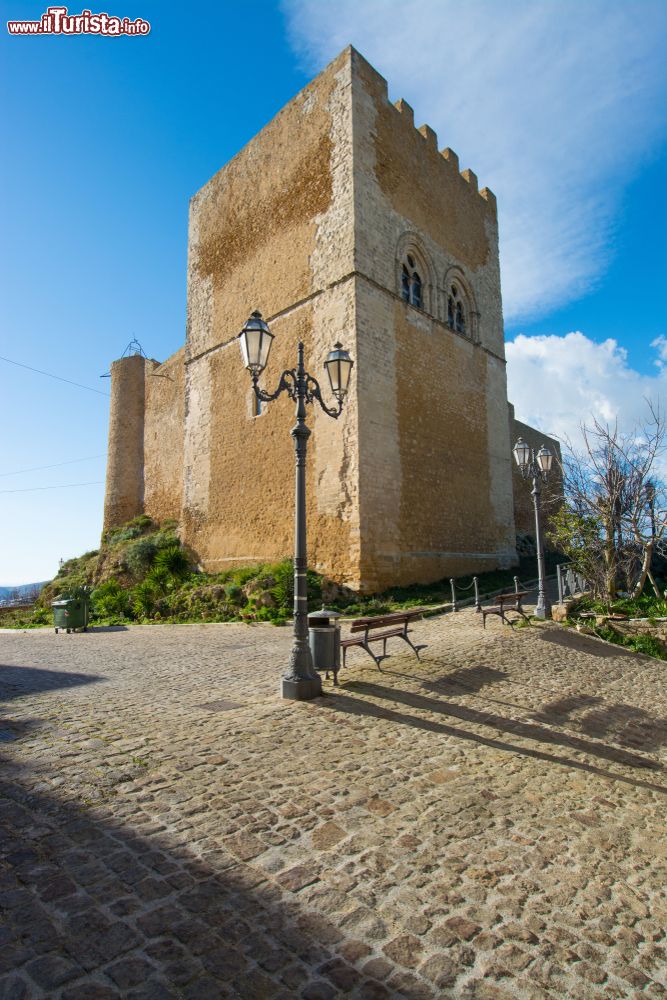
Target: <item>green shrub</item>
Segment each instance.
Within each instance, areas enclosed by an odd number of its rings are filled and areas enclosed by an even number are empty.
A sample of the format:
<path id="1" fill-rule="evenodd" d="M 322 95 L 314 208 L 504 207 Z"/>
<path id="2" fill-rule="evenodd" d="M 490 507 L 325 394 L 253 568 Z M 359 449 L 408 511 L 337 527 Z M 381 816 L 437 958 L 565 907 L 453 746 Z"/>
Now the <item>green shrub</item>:
<path id="1" fill-rule="evenodd" d="M 145 580 L 134 587 L 132 593 L 132 606 L 133 610 L 138 617 L 149 618 L 153 612 L 155 606 L 156 598 L 155 590 L 149 581 Z"/>
<path id="2" fill-rule="evenodd" d="M 662 659 L 667 659 L 667 654 L 664 644 L 660 642 L 657 638 L 647 635 L 637 635 L 626 640 L 625 645 L 637 652 L 650 656 Z"/>
<path id="3" fill-rule="evenodd" d="M 166 568 L 155 564 L 146 577 L 144 583 L 150 587 L 156 593 L 163 594 L 174 587 L 175 579 Z"/>
<path id="4" fill-rule="evenodd" d="M 273 569 L 272 575 L 275 582 L 271 590 L 271 594 L 275 600 L 278 608 L 286 610 L 290 607 L 293 601 L 294 590 L 293 585 L 293 564 L 291 560 L 285 560 L 271 568 Z"/>
<path id="5" fill-rule="evenodd" d="M 31 616 L 31 624 L 36 625 L 46 625 L 52 623 L 53 614 L 51 609 L 43 607 L 36 607 Z"/>
<path id="6" fill-rule="evenodd" d="M 154 563 L 154 569 L 164 571 L 178 579 L 183 579 L 188 573 L 190 569 L 189 561 L 186 553 L 178 543 L 171 543 L 163 548 L 159 548 L 155 556 Z"/>
<path id="7" fill-rule="evenodd" d="M 288 559 L 281 562 L 264 568 L 264 573 L 267 577 L 271 577 L 274 582 L 270 588 L 270 592 L 278 607 L 274 610 L 281 610 L 285 612 L 291 612 L 294 598 L 294 575 L 293 562 Z M 309 605 L 312 609 L 322 601 L 322 579 L 320 575 L 309 569 L 307 573 L 307 593 Z"/>
<path id="8" fill-rule="evenodd" d="M 235 583 L 228 583 L 224 588 L 226 597 L 233 603 L 242 603 L 243 595 L 241 586 Z"/>
<path id="9" fill-rule="evenodd" d="M 97 587 L 92 593 L 91 598 L 96 617 L 127 616 L 129 609 L 129 595 L 115 578 L 111 578 Z"/>
<path id="10" fill-rule="evenodd" d="M 151 567 L 155 558 L 158 549 L 154 536 L 144 536 L 139 538 L 130 545 L 128 547 L 125 554 L 125 560 L 129 569 L 135 577 L 142 577 Z"/>

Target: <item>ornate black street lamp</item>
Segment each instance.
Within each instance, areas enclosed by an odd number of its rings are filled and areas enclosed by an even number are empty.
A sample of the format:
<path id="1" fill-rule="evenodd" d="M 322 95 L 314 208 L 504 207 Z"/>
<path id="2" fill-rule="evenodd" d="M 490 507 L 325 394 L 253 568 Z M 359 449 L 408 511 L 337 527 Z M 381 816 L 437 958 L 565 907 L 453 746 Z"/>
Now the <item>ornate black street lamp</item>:
<path id="1" fill-rule="evenodd" d="M 551 603 L 546 593 L 545 582 L 545 567 L 540 512 L 540 481 L 546 483 L 553 461 L 553 453 L 543 444 L 537 453 L 525 442 L 520 437 L 514 446 L 513 453 L 518 466 L 524 479 L 532 479 L 532 494 L 535 518 L 536 543 L 538 566 L 538 599 L 534 613 L 536 618 L 545 619 L 551 617 Z"/>
<path id="2" fill-rule="evenodd" d="M 288 668 L 282 679 L 282 697 L 295 700 L 309 700 L 322 694 L 320 675 L 314 670 L 308 639 L 307 607 L 306 475 L 305 470 L 307 442 L 311 432 L 306 425 L 306 404 L 317 401 L 326 414 L 336 419 L 340 416 L 348 389 L 353 362 L 340 343 L 336 343 L 324 363 L 333 394 L 338 404 L 336 408 L 330 408 L 323 402 L 319 382 L 304 369 L 304 345 L 299 341 L 297 368 L 283 371 L 277 389 L 272 393 L 261 389 L 258 383 L 259 377 L 267 364 L 273 336 L 259 312 L 254 311 L 239 335 L 244 364 L 251 374 L 253 388 L 257 399 L 266 402 L 274 400 L 284 391 L 296 402 L 296 423 L 291 432 L 295 447 L 296 470 L 295 509 L 294 591 L 294 640 Z"/>

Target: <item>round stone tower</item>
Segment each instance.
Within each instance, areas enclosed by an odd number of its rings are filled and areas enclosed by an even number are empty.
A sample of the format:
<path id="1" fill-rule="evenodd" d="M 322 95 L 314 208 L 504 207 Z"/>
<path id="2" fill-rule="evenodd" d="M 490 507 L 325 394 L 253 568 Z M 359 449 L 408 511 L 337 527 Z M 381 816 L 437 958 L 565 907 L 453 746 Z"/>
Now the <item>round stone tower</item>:
<path id="1" fill-rule="evenodd" d="M 113 362 L 111 368 L 111 394 L 106 485 L 104 511 L 104 531 L 122 524 L 143 512 L 144 486 L 144 430 L 146 366 L 152 363 L 139 354 L 134 354 Z"/>

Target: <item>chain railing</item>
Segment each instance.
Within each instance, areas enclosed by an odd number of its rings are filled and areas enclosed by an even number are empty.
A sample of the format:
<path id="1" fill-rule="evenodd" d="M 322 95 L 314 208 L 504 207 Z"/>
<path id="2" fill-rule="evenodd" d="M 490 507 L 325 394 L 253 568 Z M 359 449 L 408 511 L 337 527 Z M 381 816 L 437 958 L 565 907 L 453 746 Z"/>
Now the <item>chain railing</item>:
<path id="1" fill-rule="evenodd" d="M 479 596 L 478 576 L 473 576 L 470 584 L 466 585 L 458 584 L 455 578 L 450 578 L 450 586 L 452 598 L 451 604 L 452 606 L 452 611 L 457 612 L 459 607 L 459 601 L 457 603 L 456 590 L 467 591 L 474 588 L 474 600 L 476 612 L 480 610 L 481 606 Z M 468 601 L 463 602 L 468 604 Z"/>
<path id="2" fill-rule="evenodd" d="M 479 580 L 477 576 L 473 576 L 470 583 L 466 585 L 459 582 L 454 578 L 450 578 L 451 602 L 448 609 L 455 612 L 473 602 L 477 613 L 481 612 L 483 600 L 488 600 L 506 591 L 508 587 L 502 587 L 480 595 Z M 534 590 L 538 583 L 538 578 L 523 582 L 516 574 L 513 578 L 514 592 Z M 457 597 L 457 592 L 464 592 L 474 590 L 474 596 L 462 599 Z M 553 574 L 546 578 L 553 580 Z M 442 610 L 446 610 L 446 606 L 442 606 Z"/>

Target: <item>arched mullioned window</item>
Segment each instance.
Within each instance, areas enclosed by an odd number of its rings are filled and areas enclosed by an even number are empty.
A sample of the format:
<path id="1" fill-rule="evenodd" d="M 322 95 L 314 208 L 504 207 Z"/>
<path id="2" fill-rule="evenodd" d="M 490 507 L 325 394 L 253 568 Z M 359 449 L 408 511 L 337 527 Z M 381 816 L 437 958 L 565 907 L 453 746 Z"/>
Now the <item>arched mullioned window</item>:
<path id="1" fill-rule="evenodd" d="M 419 308 L 423 308 L 423 289 L 422 280 L 418 271 L 414 258 L 408 254 L 402 266 L 401 277 L 401 293 L 403 300 Z"/>
<path id="2" fill-rule="evenodd" d="M 418 234 L 407 232 L 400 237 L 396 250 L 396 274 L 397 290 L 404 301 L 427 312 L 432 312 L 434 307 L 435 273 L 427 252 L 423 246 Z"/>
<path id="3" fill-rule="evenodd" d="M 452 282 L 449 288 L 447 296 L 447 323 L 450 329 L 454 330 L 465 335 L 467 322 L 466 309 L 462 292 L 460 287 L 456 282 Z"/>

